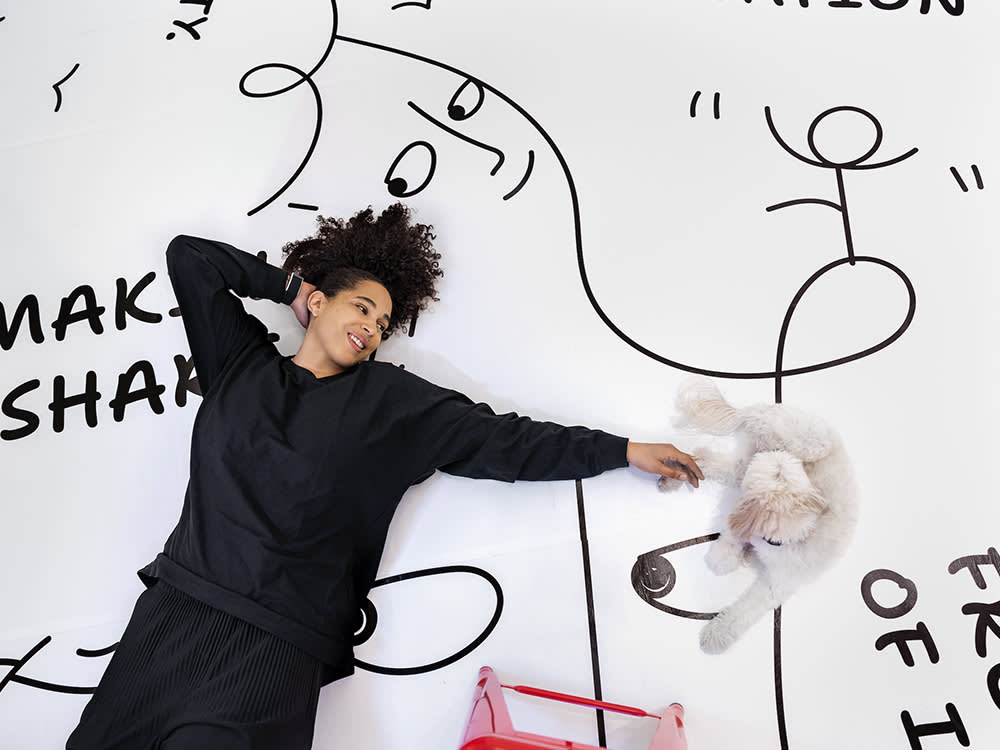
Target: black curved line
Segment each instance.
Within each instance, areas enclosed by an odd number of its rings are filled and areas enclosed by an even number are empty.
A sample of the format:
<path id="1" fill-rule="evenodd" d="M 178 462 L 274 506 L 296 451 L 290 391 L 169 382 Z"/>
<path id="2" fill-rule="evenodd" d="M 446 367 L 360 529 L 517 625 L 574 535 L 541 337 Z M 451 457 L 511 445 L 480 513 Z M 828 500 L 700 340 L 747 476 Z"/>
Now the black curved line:
<path id="1" fill-rule="evenodd" d="M 910 280 L 900 269 L 891 263 L 882 259 L 869 256 L 856 256 L 853 260 L 857 262 L 869 262 L 884 266 L 894 272 L 903 282 L 907 289 L 909 300 L 907 313 L 903 322 L 895 332 L 881 342 L 860 352 L 823 363 L 825 367 L 833 367 L 866 357 L 888 346 L 901 336 L 909 326 L 915 314 L 916 302 L 915 290 Z M 776 357 L 775 396 L 776 403 L 781 403 L 781 377 L 793 371 L 783 372 L 782 365 L 786 336 L 793 312 L 798 303 L 809 287 L 826 272 L 837 266 L 851 262 L 851 258 L 842 258 L 828 264 L 813 274 L 802 286 L 793 298 L 786 312 L 779 336 L 778 349 Z"/>
<path id="2" fill-rule="evenodd" d="M 633 589 L 640 598 L 649 605 L 674 616 L 698 620 L 710 620 L 717 614 L 716 612 L 706 613 L 690 611 L 664 604 L 653 597 L 650 592 L 637 583 L 637 569 L 644 557 L 655 556 L 664 557 L 667 553 L 687 547 L 712 541 L 719 538 L 719 532 L 689 539 L 647 552 L 637 557 L 636 562 L 633 566 L 631 578 Z"/>
<path id="3" fill-rule="evenodd" d="M 807 140 L 809 147 L 813 154 L 825 167 L 846 167 L 859 164 L 876 153 L 883 141 L 884 133 L 882 126 L 879 120 L 869 112 L 861 108 L 849 105 L 834 107 L 826 110 L 815 117 L 808 128 L 807 135 Z M 861 114 L 869 119 L 876 129 L 876 137 L 874 143 L 869 150 L 862 155 L 848 162 L 834 162 L 823 155 L 815 145 L 815 132 L 821 121 L 831 114 L 846 111 Z"/>
<path id="4" fill-rule="evenodd" d="M 46 636 L 37 643 L 19 660 L 10 660 L 8 659 L 0 660 L 0 664 L 11 667 L 7 674 L 0 680 L 0 692 L 14 679 L 17 672 L 22 667 L 36 654 L 52 640 L 51 636 Z"/>
<path id="5" fill-rule="evenodd" d="M 336 0 L 331 0 L 332 26 L 330 37 L 326 48 L 312 69 L 306 72 L 294 66 L 283 63 L 267 63 L 256 66 L 243 75 L 239 83 L 239 90 L 243 95 L 253 98 L 266 98 L 283 94 L 307 82 L 312 90 L 317 106 L 317 120 L 311 144 L 303 160 L 287 182 L 269 198 L 247 213 L 250 217 L 267 206 L 277 198 L 298 178 L 313 154 L 322 128 L 322 100 L 319 90 L 311 78 L 325 63 L 333 49 L 339 26 L 339 14 Z M 282 68 L 299 74 L 299 79 L 285 87 L 268 92 L 255 94 L 248 91 L 245 86 L 246 81 L 253 73 L 266 68 Z"/>
<path id="6" fill-rule="evenodd" d="M 977 165 L 973 164 L 971 167 L 977 184 L 977 188 L 981 190 L 984 189 L 984 183 L 979 169 Z"/>
<path id="7" fill-rule="evenodd" d="M 479 81 L 469 78 L 458 88 L 449 103 L 447 109 L 449 116 L 454 120 L 463 121 L 469 119 L 477 113 L 482 106 L 485 100 L 485 95 L 482 86 Z M 474 107 L 470 111 L 466 112 L 463 107 L 461 115 L 457 116 L 454 113 L 457 107 L 456 102 L 462 92 L 469 84 L 474 84 L 477 92 L 477 101 Z"/>
<path id="8" fill-rule="evenodd" d="M 845 165 L 841 168 L 855 170 L 862 170 L 875 169 L 893 165 L 911 157 L 919 151 L 916 146 L 905 153 L 897 157 L 881 162 L 869 164 Z"/>
<path id="9" fill-rule="evenodd" d="M 569 190 L 573 213 L 575 238 L 579 271 L 586 296 L 599 317 L 610 330 L 633 349 L 656 361 L 683 371 L 715 377 L 733 379 L 773 379 L 779 374 L 775 371 L 741 372 L 714 370 L 694 366 L 675 361 L 654 352 L 635 341 L 617 327 L 600 306 L 590 286 L 583 257 L 583 248 L 579 201 L 575 185 L 566 160 L 552 138 L 531 115 L 513 100 L 494 87 L 484 82 L 483 87 L 506 103 L 528 121 L 549 146 L 563 170 Z M 338 35 L 339 41 L 380 50 L 426 63 L 465 78 L 474 77 L 466 72 L 444 63 L 410 52 L 354 38 Z M 780 374 L 784 377 L 814 372 L 840 364 L 841 359 L 828 362 L 786 370 Z M 793 155 L 808 163 L 814 163 L 790 150 L 773 128 L 767 108 L 765 109 L 772 132 L 778 141 Z M 825 166 L 816 162 L 815 166 Z"/>
<path id="10" fill-rule="evenodd" d="M 720 119 L 720 102 L 721 96 L 720 92 L 716 92 L 713 101 L 713 105 L 714 119 Z"/>
<path id="11" fill-rule="evenodd" d="M 843 208 L 838 204 L 825 199 L 796 199 L 772 205 L 765 208 L 765 211 L 769 212 L 780 209 L 796 205 L 809 204 L 818 204 L 827 206 L 841 212 Z"/>
<path id="12" fill-rule="evenodd" d="M 91 694 L 96 692 L 97 686 L 89 687 L 63 685 L 24 677 L 19 675 L 14 675 L 9 682 L 19 684 L 32 688 L 44 690 L 51 692 L 66 694 Z M 0 664 L 4 664 L 4 661 L 0 661 Z"/>
<path id="13" fill-rule="evenodd" d="M 533 150 L 529 149 L 528 154 L 528 163 L 526 171 L 520 182 L 508 193 L 502 197 L 503 200 L 507 200 L 517 194 L 527 182 L 533 170 L 534 160 L 534 154 Z"/>
<path id="14" fill-rule="evenodd" d="M 374 673 L 389 675 L 410 675 L 426 673 L 445 667 L 461 659 L 480 645 L 492 633 L 500 619 L 503 607 L 503 593 L 499 583 L 489 572 L 473 566 L 461 565 L 454 565 L 431 568 L 397 575 L 375 581 L 372 588 L 421 577 L 449 573 L 470 573 L 484 578 L 493 588 L 497 598 L 497 604 L 493 617 L 480 635 L 464 648 L 450 656 L 432 663 L 415 667 L 395 668 L 370 664 L 355 658 L 353 663 L 358 667 Z"/>
<path id="15" fill-rule="evenodd" d="M 67 81 L 77 71 L 81 64 L 76 63 L 70 72 L 59 81 L 52 85 L 52 87 L 55 91 L 57 99 L 54 111 L 58 112 L 60 109 L 62 101 L 62 94 L 60 86 Z"/>
<path id="16" fill-rule="evenodd" d="M 316 124 L 310 145 L 302 161 L 288 180 L 272 195 L 260 204 L 248 212 L 248 217 L 253 215 L 269 205 L 288 189 L 301 173 L 311 158 L 318 142 L 322 126 L 322 99 L 318 88 L 310 76 L 294 66 L 282 63 L 270 63 L 254 67 L 241 78 L 239 85 L 240 91 L 246 96 L 256 98 L 275 96 L 296 86 L 303 82 L 307 82 L 314 96 L 316 104 Z M 299 81 L 286 89 L 262 94 L 254 94 L 247 91 L 244 84 L 247 78 L 254 73 L 265 68 L 280 68 L 293 71 L 302 76 Z"/>
<path id="17" fill-rule="evenodd" d="M 80 648 L 76 650 L 78 656 L 91 658 L 92 657 L 100 657 L 106 655 L 115 651 L 119 643 L 117 642 L 103 649 L 91 650 Z"/>
<path id="18" fill-rule="evenodd" d="M 402 7 L 411 6 L 417 6 L 427 10 L 431 10 L 431 4 L 432 0 L 426 0 L 426 3 L 413 1 L 400 3 L 391 7 L 390 10 L 395 10 Z"/>
<path id="19" fill-rule="evenodd" d="M 696 116 L 696 106 L 702 92 L 699 89 L 694 95 L 692 99 L 689 107 L 689 111 L 690 117 L 695 118 Z"/>
<path id="20" fill-rule="evenodd" d="M 450 134 L 464 141 L 498 155 L 498 162 L 490 172 L 490 176 L 494 176 L 503 164 L 505 159 L 503 152 L 496 148 L 483 143 L 469 137 L 453 129 L 437 120 L 432 116 L 422 110 L 411 100 L 406 103 L 419 114 Z"/>
<path id="21" fill-rule="evenodd" d="M 821 162 L 812 160 L 792 149 L 779 134 L 771 116 L 770 107 L 766 105 L 764 109 L 766 122 L 772 135 L 778 143 L 787 153 L 803 162 L 814 166 L 823 167 L 830 166 Z"/>
<path id="22" fill-rule="evenodd" d="M 422 191 L 430 182 L 435 174 L 437 158 L 436 151 L 431 143 L 422 140 L 418 140 L 407 145 L 397 156 L 388 169 L 383 180 L 384 184 L 391 187 L 392 180 L 390 178 L 401 160 L 404 158 L 407 153 L 416 146 L 422 146 L 426 148 L 430 154 L 430 167 L 426 176 L 417 188 L 397 194 L 390 191 L 395 197 L 409 197 Z"/>

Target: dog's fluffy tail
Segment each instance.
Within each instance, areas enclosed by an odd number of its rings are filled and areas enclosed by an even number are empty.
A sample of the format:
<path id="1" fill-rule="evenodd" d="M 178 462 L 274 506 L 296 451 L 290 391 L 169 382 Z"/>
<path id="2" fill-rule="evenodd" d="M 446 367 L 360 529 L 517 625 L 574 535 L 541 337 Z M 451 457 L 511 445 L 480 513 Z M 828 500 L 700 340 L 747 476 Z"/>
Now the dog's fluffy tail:
<path id="1" fill-rule="evenodd" d="M 725 399 L 713 381 L 705 377 L 695 376 L 684 380 L 679 387 L 676 399 L 676 407 L 690 426 L 701 432 L 719 436 L 731 435 L 744 424 L 745 418 L 742 411 L 731 406 Z"/>

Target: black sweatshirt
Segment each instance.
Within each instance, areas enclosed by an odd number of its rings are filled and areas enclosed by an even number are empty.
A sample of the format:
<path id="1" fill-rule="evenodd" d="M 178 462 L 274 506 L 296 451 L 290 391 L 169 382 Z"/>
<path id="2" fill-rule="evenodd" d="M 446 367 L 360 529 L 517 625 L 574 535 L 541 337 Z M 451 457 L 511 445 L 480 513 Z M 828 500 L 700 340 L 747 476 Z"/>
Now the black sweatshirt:
<path id="1" fill-rule="evenodd" d="M 213 241 L 180 235 L 167 246 L 167 268 L 180 308 L 203 399 L 194 421 L 189 478 L 180 519 L 157 558 L 138 573 L 148 587 L 159 577 L 196 598 L 289 641 L 326 664 L 327 682 L 353 673 L 352 638 L 362 604 L 375 578 L 390 521 L 403 493 L 438 469 L 456 475 L 505 481 L 585 478 L 626 464 L 626 439 L 583 427 L 567 427 L 508 414 L 496 415 L 490 408 L 388 363 L 365 361 L 341 373 L 319 378 L 276 350 L 263 323 L 247 312 L 235 294 L 289 304 L 296 298 L 302 280 L 250 253 Z"/>

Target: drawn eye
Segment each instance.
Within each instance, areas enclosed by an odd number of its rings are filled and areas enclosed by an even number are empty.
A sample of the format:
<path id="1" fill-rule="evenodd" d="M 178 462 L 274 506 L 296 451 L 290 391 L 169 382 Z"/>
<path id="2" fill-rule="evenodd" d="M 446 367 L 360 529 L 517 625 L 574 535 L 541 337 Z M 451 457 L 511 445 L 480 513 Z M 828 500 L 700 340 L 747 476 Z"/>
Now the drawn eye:
<path id="1" fill-rule="evenodd" d="M 408 197 L 418 194 L 428 185 L 434 174 L 437 158 L 436 153 L 432 145 L 425 141 L 415 141 L 403 149 L 390 166 L 384 179 L 390 194 L 396 197 Z M 417 181 L 409 178 L 422 175 L 421 180 L 416 188 L 410 189 L 410 185 Z"/>
<path id="2" fill-rule="evenodd" d="M 470 78 L 465 81 L 456 91 L 448 105 L 448 116 L 455 121 L 463 121 L 475 115 L 484 102 L 485 93 L 480 83 Z M 471 83 L 471 93 L 466 93 Z"/>
<path id="3" fill-rule="evenodd" d="M 686 540 L 654 550 L 640 554 L 633 566 L 630 577 L 634 591 L 644 602 L 657 609 L 679 617 L 698 620 L 708 620 L 713 618 L 716 613 L 695 611 L 672 606 L 663 601 L 673 590 L 677 582 L 677 574 L 674 566 L 665 555 L 718 539 L 719 533 L 704 536 Z"/>

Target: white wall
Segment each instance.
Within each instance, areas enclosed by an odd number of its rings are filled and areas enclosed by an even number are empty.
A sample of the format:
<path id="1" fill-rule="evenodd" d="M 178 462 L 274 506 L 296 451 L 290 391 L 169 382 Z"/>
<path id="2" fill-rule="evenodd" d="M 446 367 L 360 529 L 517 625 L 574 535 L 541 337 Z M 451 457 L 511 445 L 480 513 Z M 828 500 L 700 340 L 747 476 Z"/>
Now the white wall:
<path id="1" fill-rule="evenodd" d="M 414 140 L 431 142 L 438 158 L 432 181 L 407 201 L 437 232 L 446 272 L 437 306 L 421 318 L 414 338 L 394 338 L 379 355 L 497 408 L 689 447 L 692 439 L 671 427 L 673 392 L 686 372 L 661 360 L 720 373 L 773 372 L 782 315 L 809 275 L 847 254 L 842 214 L 818 203 L 765 211 L 795 198 L 839 200 L 835 171 L 798 161 L 779 146 L 766 125 L 765 106 L 789 146 L 808 155 L 809 124 L 830 108 L 856 106 L 879 120 L 884 140 L 865 165 L 919 150 L 886 168 L 843 171 L 855 253 L 893 263 L 915 289 L 916 312 L 901 338 L 871 357 L 783 379 L 783 401 L 827 416 L 844 435 L 863 490 L 863 518 L 848 555 L 783 608 L 780 669 L 785 707 L 776 707 L 771 621 L 763 621 L 725 655 L 708 656 L 698 650 L 699 621 L 671 616 L 639 600 L 628 578 L 638 555 L 711 532 L 717 485 L 671 496 L 658 493 L 653 479 L 629 468 L 583 482 L 602 688 L 605 698 L 658 710 L 674 700 L 686 705 L 690 748 L 908 748 L 903 710 L 919 725 L 946 721 L 950 702 L 975 748 L 993 747 L 1000 736 L 1000 616 L 962 612 L 1000 599 L 1000 568 L 986 561 L 980 588 L 967 569 L 949 573 L 950 562 L 1000 546 L 995 495 L 997 189 L 996 3 L 979 2 L 795 2 L 678 0 L 672 3 L 445 0 L 393 9 L 394 0 L 342 0 L 333 52 L 312 76 L 323 110 L 305 83 L 280 96 L 250 98 L 237 87 L 245 72 L 268 62 L 312 70 L 332 37 L 333 1 L 85 2 L 0 3 L 0 252 L 0 296 L 7 328 L 21 300 L 36 297 L 45 340 L 35 343 L 25 323 L 1 356 L 0 747 L 60 748 L 88 697 L 39 687 L 94 686 L 109 658 L 76 655 L 115 643 L 141 587 L 133 572 L 157 554 L 181 507 L 197 395 L 178 403 L 175 358 L 189 355 L 162 257 L 167 240 L 180 232 L 216 237 L 279 261 L 282 243 L 311 233 L 316 211 L 339 216 L 391 203 L 383 178 L 396 156 Z M 594 688 L 575 483 L 505 485 L 437 476 L 407 494 L 395 518 L 380 573 L 385 576 L 462 563 L 489 571 L 504 591 L 502 617 L 485 642 L 459 661 L 422 675 L 390 676 L 362 671 L 323 690 L 315 747 L 456 748 L 479 666 L 490 663 L 505 680 L 589 695 Z M 497 598 L 483 578 L 454 573 L 376 588 L 379 628 L 356 652 L 363 662 L 399 667 L 431 663 L 458 651 L 486 627 Z M 787 369 L 863 351 L 893 334 L 909 311 L 902 277 L 871 261 L 824 274 L 795 311 L 784 351 Z M 719 581 L 703 565 L 702 545 L 672 554 L 679 583 L 666 604 L 713 612 L 738 593 L 748 576 Z M 511 696 L 516 725 L 526 730 L 597 742 L 594 713 Z M 831 160 L 850 161 L 871 146 L 875 128 L 863 114 L 839 112 L 816 127 L 815 146 Z M 880 617 L 861 597 L 864 576 L 887 568 L 914 582 L 917 602 L 897 620 Z M 138 400 L 116 421 L 111 405 L 122 373 L 144 360 L 156 374 L 163 410 Z M 57 379 L 79 394 L 90 371 L 97 380 L 96 426 L 75 406 L 57 433 L 49 406 Z M 102 332 L 79 320 L 58 341 L 52 324 L 64 298 L 81 285 L 94 290 Z M 909 668 L 895 646 L 876 651 L 876 638 L 925 623 L 940 654 L 935 664 L 918 642 Z M 289 311 L 267 301 L 245 302 L 293 353 L 302 334 Z M 647 747 L 653 722 L 608 717 L 607 744 L 622 750 Z M 464 122 L 448 118 L 447 103 L 469 75 L 483 83 L 483 107 Z M 151 274 L 136 304 L 156 317 L 115 326 L 116 279 L 133 288 Z M 735 403 L 774 400 L 774 377 L 718 380 Z M 297 76 L 272 66 L 249 76 L 246 88 L 258 93 L 291 85 Z M 425 155 L 414 149 L 399 165 L 411 187 L 422 181 Z M 883 607 L 899 603 L 904 595 L 884 580 L 870 589 Z M 408 101 L 462 135 L 503 152 L 504 158 L 455 136 L 421 116 Z M 632 346 L 603 323 L 583 290 L 582 268 L 597 303 Z M 960 747 L 957 732 L 921 739 L 928 749 Z M 318 127 L 318 142 L 297 179 L 262 209 L 302 163 Z M 9 679 L 11 667 L 48 635 L 52 638 Z M 26 435 L 17 408 L 38 415 L 38 427 Z M 504 200 L 524 176 L 531 152 L 534 168 L 520 192 Z"/>

